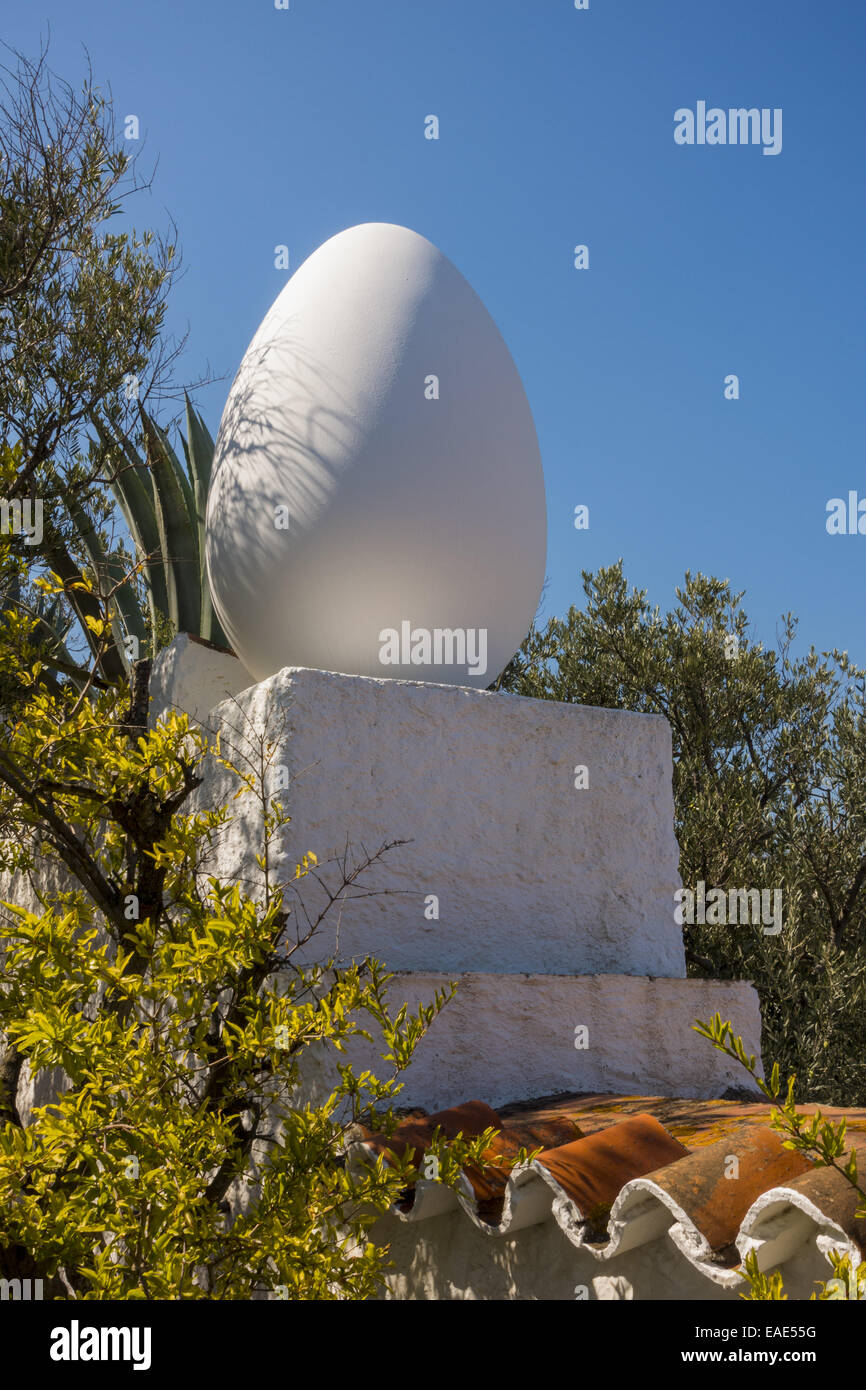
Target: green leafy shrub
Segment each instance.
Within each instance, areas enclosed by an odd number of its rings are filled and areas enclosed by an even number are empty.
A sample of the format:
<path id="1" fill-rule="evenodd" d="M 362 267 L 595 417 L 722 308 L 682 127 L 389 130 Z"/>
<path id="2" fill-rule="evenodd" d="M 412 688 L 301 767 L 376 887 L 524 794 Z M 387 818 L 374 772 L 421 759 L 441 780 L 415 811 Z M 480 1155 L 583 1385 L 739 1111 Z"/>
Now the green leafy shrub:
<path id="1" fill-rule="evenodd" d="M 687 886 L 780 889 L 783 895 L 783 927 L 779 935 L 765 935 L 759 926 L 688 926 L 683 931 L 690 973 L 721 978 L 752 979 L 761 997 L 764 1057 L 797 1077 L 797 1098 L 831 1104 L 866 1105 L 866 675 L 840 652 L 791 657 L 796 622 L 787 614 L 775 651 L 752 640 L 741 598 L 726 581 L 688 574 L 670 613 L 648 606 L 645 591 L 629 590 L 620 564 L 583 576 L 586 605 L 533 630 L 498 685 L 526 696 L 661 714 L 669 721 L 673 739 L 675 812 L 682 881 Z"/>

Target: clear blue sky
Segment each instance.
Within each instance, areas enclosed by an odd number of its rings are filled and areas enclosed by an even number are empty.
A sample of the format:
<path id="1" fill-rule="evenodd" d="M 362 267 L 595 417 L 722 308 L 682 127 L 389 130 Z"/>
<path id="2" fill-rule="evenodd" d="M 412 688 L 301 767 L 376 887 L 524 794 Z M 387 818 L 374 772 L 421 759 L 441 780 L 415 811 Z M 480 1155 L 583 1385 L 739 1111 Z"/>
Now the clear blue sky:
<path id="1" fill-rule="evenodd" d="M 177 220 L 187 271 L 173 295 L 173 327 L 191 329 L 183 375 L 194 381 L 208 362 L 226 377 L 197 396 L 213 434 L 238 360 L 287 274 L 274 268 L 274 245 L 288 244 L 293 268 L 329 236 L 360 221 L 394 221 L 420 231 L 452 259 L 483 299 L 513 352 L 534 413 L 546 474 L 549 515 L 547 614 L 562 611 L 581 596 L 580 573 L 624 556 L 627 576 L 666 607 L 686 567 L 718 575 L 745 589 L 758 636 L 772 642 L 779 613 L 791 608 L 801 619 L 801 646 L 842 647 L 866 665 L 866 536 L 828 536 L 826 500 L 866 489 L 864 458 L 864 178 L 866 6 L 858 0 L 594 0 L 584 13 L 565 0 L 296 0 L 284 12 L 269 0 L 149 1 L 144 7 L 86 0 L 35 0 L 4 16 L 3 39 L 32 54 L 50 22 L 52 67 L 77 79 L 86 43 L 98 80 L 110 83 L 118 115 L 139 114 L 148 156 L 160 156 L 154 192 L 138 206 L 137 222 Z M 765 157 L 758 147 L 679 147 L 673 142 L 674 110 L 709 106 L 783 108 L 783 152 Z M 590 505 L 590 530 L 575 532 L 572 513 L 579 502 Z M 423 139 L 424 117 L 434 112 L 442 123 L 439 142 Z M 590 270 L 573 269 L 575 244 L 590 245 Z M 740 376 L 740 400 L 723 399 L 726 374 Z M 521 540 L 502 536 L 503 556 Z"/>

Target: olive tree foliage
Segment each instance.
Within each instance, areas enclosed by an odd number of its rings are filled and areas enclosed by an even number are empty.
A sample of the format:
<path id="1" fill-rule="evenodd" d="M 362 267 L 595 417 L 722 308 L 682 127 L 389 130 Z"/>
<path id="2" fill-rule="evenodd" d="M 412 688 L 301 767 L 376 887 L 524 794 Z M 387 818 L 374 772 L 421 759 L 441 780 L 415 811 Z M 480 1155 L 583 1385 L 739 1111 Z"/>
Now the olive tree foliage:
<path id="1" fill-rule="evenodd" d="M 248 730 L 247 752 L 232 763 L 180 714 L 147 726 L 149 661 L 140 663 L 131 689 L 80 690 L 71 682 L 47 683 L 29 620 L 19 609 L 6 609 L 0 624 L 0 675 L 14 694 L 0 727 L 0 867 L 7 872 L 0 935 L 0 1278 L 43 1278 L 46 1295 L 59 1298 L 365 1298 L 378 1289 L 387 1252 L 370 1237 L 373 1222 L 417 1176 L 411 1155 L 361 1166 L 346 1161 L 347 1143 L 359 1119 L 387 1134 L 396 1122 L 395 1101 L 412 1052 L 450 993 L 443 991 L 414 1014 L 388 1005 L 388 974 L 378 961 L 301 958 L 327 916 L 364 889 L 364 871 L 390 847 L 342 861 L 318 913 L 304 911 L 304 885 L 321 873 L 312 850 L 284 883 L 273 871 L 274 845 L 288 817 L 285 807 L 268 793 L 274 749 L 265 732 Z M 214 840 L 231 818 L 232 807 L 195 803 L 209 760 L 218 758 L 236 774 L 237 794 L 259 798 L 262 840 L 255 883 L 226 883 L 209 871 Z M 433 1145 L 442 1160 L 441 1180 L 454 1183 L 461 1163 L 480 1163 L 492 1134 Z M 363 1036 L 377 1072 L 346 1053 Z M 27 1081 L 52 1090 L 30 1113 Z M 310 1058 L 319 1077 L 319 1093 L 308 1091 Z"/>
<path id="2" fill-rule="evenodd" d="M 35 60 L 10 49 L 0 69 L 0 437 L 16 464 L 2 494 L 6 502 L 40 508 L 38 537 L 16 537 L 17 551 L 27 559 L 29 572 L 1 598 L 22 603 L 32 615 L 40 606 L 28 583 L 40 568 L 60 575 L 68 586 L 55 611 L 44 653 L 66 670 L 96 657 L 100 683 L 124 677 L 125 663 L 116 642 L 97 643 L 89 619 L 99 619 L 96 600 L 72 588 L 95 547 L 108 558 L 96 575 L 99 592 L 122 589 L 125 600 L 143 610 L 141 575 L 105 483 L 137 467 L 132 445 L 141 437 L 140 406 L 182 399 L 173 371 L 183 345 L 166 333 L 167 297 L 181 266 L 173 226 L 164 234 L 136 230 L 129 220 L 152 181 L 152 172 L 141 172 L 140 143 L 124 138 L 108 92 L 97 85 L 88 59 L 80 83 L 70 83 L 50 70 L 46 44 Z M 108 442 L 125 441 L 126 453 Z"/>
<path id="3" fill-rule="evenodd" d="M 795 1079 L 791 1076 L 783 1092 L 778 1063 L 773 1065 L 768 1079 L 758 1075 L 755 1055 L 747 1053 L 741 1037 L 734 1032 L 732 1024 L 717 1013 L 708 1021 L 698 1021 L 693 1029 L 717 1050 L 740 1064 L 771 1105 L 770 1126 L 782 1135 L 783 1148 L 803 1154 L 816 1168 L 832 1168 L 857 1194 L 856 1218 L 866 1218 L 866 1194 L 855 1148 L 846 1149 L 847 1121 L 834 1122 L 826 1119 L 819 1110 L 808 1116 L 798 1112 L 794 1097 Z M 866 1262 L 853 1259 L 850 1252 L 832 1248 L 828 1250 L 834 1278 L 820 1282 L 811 1296 L 811 1301 L 866 1301 Z M 749 1292 L 739 1296 L 754 1301 L 779 1301 L 787 1299 L 782 1275 L 777 1269 L 766 1274 L 760 1269 L 757 1252 L 753 1249 L 747 1256 L 741 1271 L 749 1287 Z"/>
<path id="4" fill-rule="evenodd" d="M 56 503 L 61 484 L 81 487 L 99 476 L 103 462 L 97 453 L 89 458 L 82 434 L 97 411 L 122 431 L 133 421 L 136 402 L 166 390 L 178 348 L 163 337 L 167 295 L 179 264 L 173 239 L 116 225 L 130 198 L 150 185 L 139 172 L 135 145 L 118 132 L 109 95 L 97 87 L 88 61 L 82 83 L 76 87 L 51 72 L 45 46 L 35 61 L 9 49 L 10 61 L 0 68 L 0 427 L 10 445 L 20 444 L 19 464 L 9 496 L 40 495 Z"/>
<path id="5" fill-rule="evenodd" d="M 796 1077 L 795 1098 L 837 1104 L 866 1105 L 866 698 L 863 673 L 840 651 L 791 656 L 797 626 L 790 613 L 783 618 L 774 648 L 754 640 L 742 599 L 726 581 L 687 573 L 675 605 L 667 614 L 648 604 L 645 591 L 628 587 L 621 563 L 583 575 L 585 605 L 531 633 L 499 682 L 500 688 L 528 696 L 661 714 L 670 722 L 673 743 L 675 816 L 683 884 L 688 887 L 782 890 L 782 932 L 766 935 L 762 924 L 683 927 L 689 969 L 693 974 L 754 980 L 762 1001 L 764 1059 Z"/>

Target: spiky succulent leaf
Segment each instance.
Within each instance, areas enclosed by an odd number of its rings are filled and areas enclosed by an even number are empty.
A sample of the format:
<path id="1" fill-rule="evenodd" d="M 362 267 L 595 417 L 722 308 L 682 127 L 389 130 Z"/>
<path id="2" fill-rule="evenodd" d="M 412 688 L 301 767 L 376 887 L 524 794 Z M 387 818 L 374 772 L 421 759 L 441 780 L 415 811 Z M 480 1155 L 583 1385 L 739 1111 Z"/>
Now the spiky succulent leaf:
<path id="1" fill-rule="evenodd" d="M 164 615 L 168 613 L 168 597 L 165 573 L 160 546 L 160 535 L 150 491 L 150 476 L 148 470 L 121 441 L 115 440 L 106 433 L 98 419 L 94 418 L 93 423 L 103 443 L 119 451 L 128 464 L 114 469 L 114 475 L 109 484 L 143 563 L 143 573 L 148 592 L 148 598 L 152 628 L 156 631 L 159 614 Z M 147 481 L 147 487 L 142 481 L 142 475 Z"/>
<path id="2" fill-rule="evenodd" d="M 104 643 L 98 626 L 104 617 L 100 598 L 80 588 L 81 570 L 78 560 L 73 557 L 61 536 L 54 532 L 43 540 L 42 556 L 48 569 L 56 574 L 66 587 L 65 598 L 73 610 L 92 655 L 97 661 L 102 676 L 109 681 L 124 677 L 126 673 L 125 654 L 113 643 Z"/>
<path id="3" fill-rule="evenodd" d="M 98 418 L 93 421 L 102 442 L 113 449 L 119 463 L 111 486 L 134 542 L 144 561 L 143 568 L 153 630 L 158 632 L 166 616 L 176 631 L 186 631 L 226 648 L 229 644 L 213 608 L 205 561 L 205 513 L 215 444 L 204 422 L 186 397 L 187 439 L 180 435 L 187 467 L 183 467 L 165 432 L 139 407 L 148 462 L 143 461 L 125 439 L 112 437 Z"/>
<path id="4" fill-rule="evenodd" d="M 96 527 L 70 490 L 64 488 L 64 499 L 95 574 L 100 584 L 103 579 L 114 589 L 113 602 L 117 616 L 112 615 L 112 631 L 114 640 L 125 666 L 129 667 L 130 661 L 126 651 L 125 638 L 127 634 L 136 637 L 141 644 L 146 638 L 145 624 L 135 593 L 127 577 L 127 569 L 120 556 L 106 553 Z"/>
<path id="5" fill-rule="evenodd" d="M 186 438 L 182 442 L 194 492 L 199 561 L 201 596 L 200 636 L 220 646 L 228 646 L 228 641 L 213 607 L 205 557 L 205 524 L 207 499 L 214 453 L 214 442 L 204 422 L 185 393 L 187 430 Z"/>
<path id="6" fill-rule="evenodd" d="M 168 463 L 181 492 L 185 514 L 194 532 L 193 537 L 197 548 L 197 537 L 194 531 L 194 524 L 196 517 L 196 502 L 192 486 L 165 431 L 149 416 L 142 411 L 162 447 L 162 456 Z M 177 505 L 176 495 L 173 494 L 171 505 Z"/>
<path id="7" fill-rule="evenodd" d="M 167 614 L 176 631 L 197 633 L 200 621 L 201 603 L 197 535 L 186 497 L 192 498 L 192 489 L 185 479 L 185 489 L 180 479 L 182 471 L 174 453 L 164 442 L 164 438 L 142 408 L 141 414 L 151 475 L 154 510 L 163 558 L 168 605 Z"/>
<path id="8" fill-rule="evenodd" d="M 78 687 L 86 681 L 88 674 L 87 670 L 74 660 L 67 647 L 64 639 L 65 633 L 41 615 L 31 633 L 31 640 L 39 647 L 40 658 L 46 666 L 72 678 Z"/>

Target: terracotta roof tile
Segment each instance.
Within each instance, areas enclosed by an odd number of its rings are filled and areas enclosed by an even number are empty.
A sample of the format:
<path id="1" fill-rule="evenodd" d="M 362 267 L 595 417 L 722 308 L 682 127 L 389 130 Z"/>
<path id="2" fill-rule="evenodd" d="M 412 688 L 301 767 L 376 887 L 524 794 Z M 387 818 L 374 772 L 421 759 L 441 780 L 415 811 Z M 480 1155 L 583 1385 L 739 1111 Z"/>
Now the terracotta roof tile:
<path id="1" fill-rule="evenodd" d="M 537 1149 L 562 1151 L 562 1147 L 581 1137 L 581 1131 L 571 1119 L 564 1117 L 546 1120 L 501 1122 L 503 1126 L 487 1152 L 491 1159 L 499 1160 L 481 1170 L 474 1168 L 467 1169 L 467 1176 L 474 1190 L 478 1218 L 493 1224 L 500 1222 L 508 1182 L 521 1148 L 530 1153 Z"/>
<path id="2" fill-rule="evenodd" d="M 412 1151 L 414 1164 L 418 1167 L 437 1127 L 446 1139 L 455 1139 L 459 1134 L 468 1139 L 477 1137 L 487 1128 L 501 1129 L 502 1121 L 496 1111 L 480 1101 L 470 1101 L 431 1115 L 405 1120 L 398 1125 L 391 1136 L 363 1131 L 365 1142 L 377 1153 L 384 1153 L 389 1149 L 401 1156 L 408 1150 Z"/>
<path id="3" fill-rule="evenodd" d="M 678 1216 L 681 1212 L 706 1241 L 709 1248 L 716 1255 L 730 1252 L 736 1260 L 734 1244 L 742 1220 L 756 1198 L 769 1189 L 801 1176 L 813 1166 L 803 1156 L 784 1148 L 781 1136 L 770 1128 L 743 1126 L 723 1140 L 696 1150 L 666 1170 L 651 1175 L 643 1186 L 643 1190 L 656 1192 Z"/>
<path id="4" fill-rule="evenodd" d="M 507 1183 L 520 1150 L 554 1149 L 580 1136 L 581 1132 L 573 1120 L 563 1116 L 548 1119 L 518 1118 L 503 1122 L 495 1111 L 482 1102 L 473 1101 L 429 1116 L 407 1119 L 398 1125 L 391 1136 L 373 1133 L 362 1128 L 359 1133 L 368 1150 L 374 1154 L 386 1153 L 390 1150 L 401 1156 L 411 1149 L 414 1166 L 422 1168 L 424 1155 L 438 1126 L 443 1135 L 453 1139 L 460 1133 L 466 1138 L 475 1138 L 488 1128 L 494 1127 L 498 1132 L 487 1151 L 490 1161 L 483 1169 L 469 1167 L 465 1171 L 479 1217 L 494 1224 L 500 1217 Z M 414 1208 L 413 1193 L 409 1193 L 400 1208 L 408 1212 Z M 422 1189 L 423 1179 L 417 1186 Z"/>
<path id="5" fill-rule="evenodd" d="M 866 1219 L 856 1217 L 857 1195 L 837 1171 L 813 1167 L 803 1156 L 783 1147 L 781 1136 L 767 1125 L 771 1109 L 766 1103 L 569 1094 L 506 1107 L 499 1114 L 481 1101 L 468 1102 L 428 1116 L 414 1115 L 404 1120 L 390 1137 L 360 1129 L 350 1151 L 352 1163 L 385 1153 L 412 1151 L 418 1167 L 437 1126 L 446 1137 L 474 1137 L 490 1126 L 498 1131 L 483 1169 L 464 1172 L 458 1191 L 423 1176 L 393 1211 L 400 1221 L 420 1222 L 419 1239 L 429 1220 L 460 1207 L 477 1229 L 494 1238 L 553 1219 L 569 1240 L 602 1262 L 663 1236 L 707 1279 L 732 1290 L 743 1285 L 738 1265 L 753 1250 L 763 1270 L 781 1263 L 810 1239 L 826 1258 L 832 1248 L 859 1258 L 866 1245 Z M 822 1109 L 827 1119 L 847 1118 L 850 1141 L 866 1150 L 866 1110 Z M 515 1163 L 519 1148 L 543 1150 L 531 1162 Z"/>
<path id="6" fill-rule="evenodd" d="M 617 1123 L 565 1146 L 542 1153 L 535 1162 L 555 1179 L 558 1185 L 577 1207 L 583 1217 L 597 1224 L 603 1212 L 605 1227 L 607 1216 L 614 1201 L 627 1182 L 682 1159 L 689 1154 L 684 1145 L 670 1135 L 652 1115 L 644 1114 Z"/>
<path id="7" fill-rule="evenodd" d="M 763 1270 L 781 1262 L 790 1254 L 797 1234 L 803 1240 L 813 1233 L 817 1244 L 825 1253 L 831 1248 L 860 1260 L 860 1252 L 866 1253 L 866 1217 L 856 1217 L 860 1198 L 850 1183 L 835 1168 L 814 1168 L 789 1182 L 777 1184 L 757 1197 L 743 1221 L 737 1244 L 741 1259 L 754 1249 L 758 1255 L 759 1265 Z M 855 1141 L 861 1172 L 866 1166 L 866 1146 Z M 796 1212 L 802 1220 L 784 1222 L 779 1219 Z"/>

